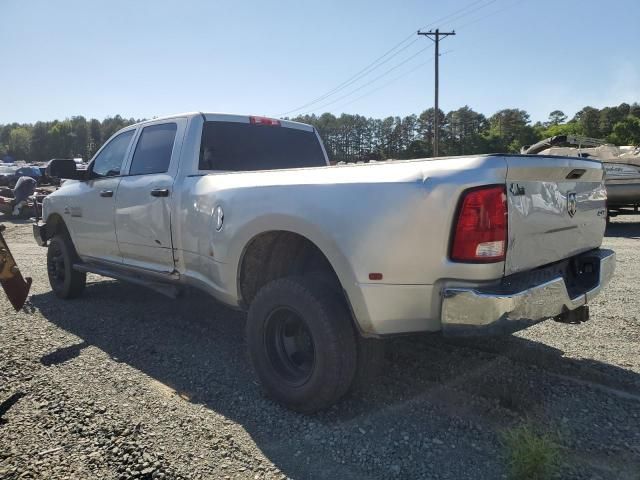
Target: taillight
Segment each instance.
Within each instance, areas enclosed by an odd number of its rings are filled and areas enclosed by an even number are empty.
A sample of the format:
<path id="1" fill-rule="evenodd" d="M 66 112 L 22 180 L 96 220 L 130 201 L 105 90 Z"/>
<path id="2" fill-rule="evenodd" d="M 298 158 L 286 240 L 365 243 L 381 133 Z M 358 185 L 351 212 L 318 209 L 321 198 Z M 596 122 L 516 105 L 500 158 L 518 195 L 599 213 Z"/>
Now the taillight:
<path id="1" fill-rule="evenodd" d="M 280 126 L 281 124 L 279 120 L 266 117 L 251 116 L 249 118 L 252 125 L 276 126 Z"/>
<path id="2" fill-rule="evenodd" d="M 504 261 L 505 257 L 507 240 L 507 214 L 506 191 L 504 186 L 489 186 L 469 190 L 464 193 L 458 212 L 457 221 L 455 227 L 450 256 L 453 261 L 461 262 L 488 263 Z"/>

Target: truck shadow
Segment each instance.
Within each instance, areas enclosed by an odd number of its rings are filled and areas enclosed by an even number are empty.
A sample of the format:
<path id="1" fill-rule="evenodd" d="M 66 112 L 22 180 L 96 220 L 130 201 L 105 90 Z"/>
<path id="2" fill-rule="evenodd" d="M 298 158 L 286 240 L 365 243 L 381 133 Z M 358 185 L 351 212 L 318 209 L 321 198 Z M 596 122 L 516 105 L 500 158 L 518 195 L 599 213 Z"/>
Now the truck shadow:
<path id="1" fill-rule="evenodd" d="M 640 238 L 640 221 L 618 221 L 614 218 L 607 227 L 605 233 L 605 237 L 618 237 L 633 238 L 637 239 Z"/>
<path id="2" fill-rule="evenodd" d="M 383 449 L 399 435 L 398 441 L 423 431 L 452 428 L 445 421 L 432 418 L 462 418 L 487 427 L 493 432 L 525 417 L 537 416 L 549 422 L 557 421 L 548 410 L 551 398 L 548 388 L 539 385 L 550 380 L 566 384 L 565 376 L 607 390 L 617 402 L 616 391 L 640 398 L 640 376 L 633 372 L 594 360 L 566 359 L 561 351 L 543 344 L 513 336 L 490 340 L 447 341 L 436 335 L 401 337 L 388 341 L 386 359 L 381 372 L 368 390 L 351 395 L 334 408 L 310 417 L 304 417 L 286 410 L 264 397 L 255 381 L 245 349 L 244 332 L 245 315 L 224 306 L 196 292 L 189 292 L 185 298 L 172 300 L 142 288 L 113 281 L 89 283 L 83 298 L 64 303 L 51 293 L 32 295 L 31 306 L 39 310 L 47 320 L 82 339 L 78 345 L 47 353 L 41 361 L 45 365 L 71 361 L 87 346 L 95 346 L 117 361 L 127 363 L 192 403 L 201 405 L 241 424 L 268 458 L 290 477 L 307 477 L 310 458 L 324 466 L 326 453 L 315 437 L 311 438 L 303 422 L 312 422 L 316 431 L 337 433 L 334 448 L 352 448 L 374 424 L 376 429 L 389 428 L 384 435 L 366 437 L 370 450 Z M 569 430 L 578 419 L 567 414 L 563 421 Z M 487 455 L 469 448 L 467 457 Z M 336 477 L 344 475 L 344 466 L 334 472 Z M 359 466 L 353 466 L 358 477 L 364 473 Z M 497 434 L 490 435 L 498 449 Z M 428 458 L 414 460 L 428 465 Z M 383 479 L 392 473 L 380 471 Z M 324 472 L 326 478 L 332 477 L 330 470 Z"/>

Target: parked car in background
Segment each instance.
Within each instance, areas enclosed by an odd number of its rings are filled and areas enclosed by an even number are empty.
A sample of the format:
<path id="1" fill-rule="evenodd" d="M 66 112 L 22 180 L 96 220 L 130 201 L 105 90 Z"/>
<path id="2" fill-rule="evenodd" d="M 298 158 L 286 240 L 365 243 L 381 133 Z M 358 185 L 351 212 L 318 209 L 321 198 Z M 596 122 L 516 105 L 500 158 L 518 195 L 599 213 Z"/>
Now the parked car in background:
<path id="1" fill-rule="evenodd" d="M 60 185 L 60 179 L 55 177 L 51 177 L 48 172 L 48 166 L 52 161 L 57 159 L 51 159 L 43 165 L 39 167 L 41 175 L 40 183 L 44 185 Z"/>
<path id="2" fill-rule="evenodd" d="M 30 165 L 28 166 L 19 167 L 16 171 L 14 176 L 12 180 L 12 184 L 10 186 L 14 187 L 19 178 L 26 176 L 33 178 L 40 185 L 42 181 L 42 175 L 39 166 L 32 166 Z"/>
<path id="3" fill-rule="evenodd" d="M 17 167 L 14 166 L 0 165 L 0 186 L 10 186 L 14 178 Z"/>

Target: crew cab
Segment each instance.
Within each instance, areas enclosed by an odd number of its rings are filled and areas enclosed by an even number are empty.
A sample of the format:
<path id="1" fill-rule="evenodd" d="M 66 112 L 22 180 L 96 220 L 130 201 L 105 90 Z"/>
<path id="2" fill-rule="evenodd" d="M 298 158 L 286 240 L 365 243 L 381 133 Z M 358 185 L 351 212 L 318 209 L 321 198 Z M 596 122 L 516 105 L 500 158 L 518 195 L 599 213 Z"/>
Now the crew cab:
<path id="1" fill-rule="evenodd" d="M 259 381 L 271 397 L 296 411 L 311 412 L 333 405 L 371 365 L 372 342 L 390 335 L 440 331 L 445 335 L 487 335 L 513 332 L 550 318 L 570 323 L 588 319 L 587 303 L 608 283 L 615 269 L 615 253 L 600 248 L 605 228 L 606 199 L 601 162 L 578 158 L 496 154 L 330 166 L 318 132 L 311 126 L 291 121 L 252 116 L 205 113 L 189 113 L 139 123 L 120 130 L 95 154 L 86 171 L 78 172 L 72 160 L 51 161 L 49 175 L 69 179 L 43 202 L 43 221 L 33 225 L 37 243 L 47 247 L 48 277 L 55 295 L 69 299 L 83 293 L 87 271 L 140 284 L 172 296 L 189 285 L 231 306 L 248 310 L 246 329 L 249 352 Z"/>

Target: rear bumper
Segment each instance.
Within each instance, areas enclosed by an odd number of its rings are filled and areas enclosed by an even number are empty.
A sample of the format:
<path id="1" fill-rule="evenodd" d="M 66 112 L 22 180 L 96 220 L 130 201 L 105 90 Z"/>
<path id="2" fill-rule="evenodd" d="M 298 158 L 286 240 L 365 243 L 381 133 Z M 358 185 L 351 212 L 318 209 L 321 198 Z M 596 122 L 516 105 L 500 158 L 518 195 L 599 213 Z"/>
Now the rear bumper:
<path id="1" fill-rule="evenodd" d="M 526 328 L 536 323 L 576 309 L 587 304 L 609 283 L 615 271 L 615 254 L 612 250 L 597 249 L 580 255 L 571 260 L 571 268 L 579 268 L 582 273 L 578 272 L 575 277 L 568 280 L 561 274 L 551 278 L 543 278 L 549 276 L 550 269 L 531 273 L 520 276 L 513 286 L 503 284 L 498 287 L 484 289 L 462 288 L 447 288 L 443 292 L 442 314 L 441 318 L 443 334 L 462 336 L 506 334 Z M 522 282 L 532 278 L 532 283 L 522 289 Z M 544 279 L 536 283 L 535 277 Z"/>

